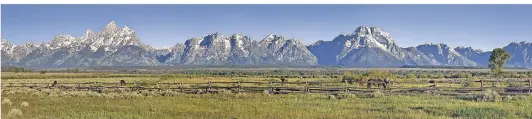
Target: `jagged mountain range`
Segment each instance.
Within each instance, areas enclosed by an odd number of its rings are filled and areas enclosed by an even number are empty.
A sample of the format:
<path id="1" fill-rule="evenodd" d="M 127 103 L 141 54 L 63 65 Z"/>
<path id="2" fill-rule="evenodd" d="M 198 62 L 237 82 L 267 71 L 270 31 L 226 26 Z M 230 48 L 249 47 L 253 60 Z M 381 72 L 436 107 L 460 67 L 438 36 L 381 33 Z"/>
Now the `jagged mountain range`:
<path id="1" fill-rule="evenodd" d="M 163 49 L 157 49 L 142 43 L 133 30 L 126 26 L 118 27 L 113 20 L 98 32 L 87 30 L 82 37 L 76 38 L 69 35 L 61 35 L 54 37 L 51 41 L 39 44 L 29 42 L 21 45 L 13 45 L 7 39 L 2 39 L 1 60 L 2 65 L 9 65 L 36 68 L 61 68 L 103 66 L 165 66 L 188 65 L 309 65 L 313 66 L 318 65 L 354 67 L 396 67 L 406 65 L 433 65 L 456 66 L 487 66 L 491 51 L 483 51 L 469 47 L 460 47 L 452 48 L 442 43 L 432 44 L 424 44 L 414 47 L 401 47 L 396 44 L 389 33 L 375 27 L 359 26 L 354 32 L 347 34 L 341 34 L 330 41 L 321 40 L 311 45 L 305 45 L 296 39 L 271 34 L 259 41 L 253 40 L 249 37 L 240 34 L 226 35 L 217 32 L 200 37 L 188 39 L 184 44 L 177 43 L 174 47 Z M 513 42 L 504 48 L 513 56 L 506 66 L 517 67 L 532 67 L 532 53 L 527 50 L 532 48 L 532 43 L 524 42 Z"/>

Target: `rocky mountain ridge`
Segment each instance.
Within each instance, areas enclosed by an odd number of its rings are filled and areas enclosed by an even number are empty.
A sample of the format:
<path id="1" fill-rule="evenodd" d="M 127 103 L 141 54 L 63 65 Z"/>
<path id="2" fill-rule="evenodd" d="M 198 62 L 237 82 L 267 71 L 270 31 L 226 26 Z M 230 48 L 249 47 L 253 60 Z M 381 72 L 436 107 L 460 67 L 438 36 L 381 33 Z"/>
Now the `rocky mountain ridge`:
<path id="1" fill-rule="evenodd" d="M 83 36 L 78 38 L 68 35 L 58 35 L 48 42 L 40 44 L 28 43 L 20 45 L 14 45 L 4 38 L 1 42 L 2 65 L 10 65 L 34 68 L 58 68 L 104 66 L 165 66 L 188 65 L 305 65 L 314 66 L 319 65 L 353 67 L 397 67 L 405 65 L 433 65 L 456 66 L 487 66 L 487 61 L 491 53 L 467 47 L 460 47 L 452 48 L 442 43 L 433 43 L 404 48 L 397 45 L 389 33 L 375 27 L 359 26 L 353 33 L 341 34 L 329 41 L 322 40 L 310 45 L 305 45 L 299 40 L 273 34 L 268 35 L 259 41 L 254 40 L 247 36 L 241 34 L 225 35 L 218 32 L 199 37 L 189 39 L 183 44 L 177 43 L 172 48 L 156 49 L 143 43 L 133 30 L 127 26 L 120 27 L 112 21 L 98 32 L 86 30 Z M 524 42 L 513 42 L 504 48 L 510 52 L 513 58 L 508 62 L 508 66 L 521 67 L 532 67 L 532 52 L 527 51 L 532 47 L 532 43 Z"/>

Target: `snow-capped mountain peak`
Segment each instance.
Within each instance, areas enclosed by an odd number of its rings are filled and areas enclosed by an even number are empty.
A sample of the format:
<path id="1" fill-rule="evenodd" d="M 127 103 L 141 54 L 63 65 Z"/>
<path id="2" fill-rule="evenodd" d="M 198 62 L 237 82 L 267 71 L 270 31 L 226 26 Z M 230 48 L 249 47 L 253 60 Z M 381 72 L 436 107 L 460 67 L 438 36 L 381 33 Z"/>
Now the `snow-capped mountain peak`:
<path id="1" fill-rule="evenodd" d="M 70 35 L 57 35 L 59 36 L 55 36 L 54 39 L 47 44 L 46 45 L 48 48 L 53 49 L 58 49 L 64 47 L 73 47 L 71 46 L 77 43 L 76 38 Z"/>
<path id="2" fill-rule="evenodd" d="M 264 38 L 264 39 L 260 41 L 260 43 L 265 44 L 275 43 L 279 43 L 284 42 L 285 38 L 285 37 L 278 35 L 273 34 L 269 34 L 269 35 Z"/>
<path id="3" fill-rule="evenodd" d="M 88 30 L 87 29 L 86 34 L 82 37 L 82 41 L 87 42 L 84 44 L 88 44 L 93 52 L 97 50 L 101 47 L 105 47 L 105 51 L 109 51 L 113 52 L 115 51 L 120 47 L 129 45 L 146 47 L 140 41 L 136 35 L 135 36 L 135 31 L 127 26 L 122 27 L 118 27 L 114 21 L 112 21 L 106 25 L 104 29 L 99 33 L 96 33 L 99 35 L 93 35 L 92 31 Z"/>
<path id="4" fill-rule="evenodd" d="M 84 32 L 84 36 L 83 34 L 82 39 L 87 38 L 88 38 L 95 33 L 91 30 L 89 29 L 88 29 Z"/>
<path id="5" fill-rule="evenodd" d="M 116 21 L 112 21 L 109 23 L 101 30 L 100 35 L 110 35 L 114 34 L 120 30 L 120 29 L 115 22 Z"/>
<path id="6" fill-rule="evenodd" d="M 12 45 L 8 40 L 4 39 L 2 39 L 1 42 L 1 48 L 2 52 L 9 53 L 11 53 L 15 46 L 16 45 Z"/>
<path id="7" fill-rule="evenodd" d="M 25 45 L 22 46 L 27 47 L 36 47 L 39 45 L 32 43 L 34 42 L 29 41 L 23 44 Z"/>
<path id="8" fill-rule="evenodd" d="M 356 34 L 372 34 L 372 29 L 375 30 L 375 27 L 359 26 L 361 27 L 356 28 L 355 32 L 353 33 Z"/>
<path id="9" fill-rule="evenodd" d="M 109 21 L 111 22 L 107 24 L 104 29 L 118 29 L 117 25 L 115 21 Z"/>
<path id="10" fill-rule="evenodd" d="M 231 37 L 235 39 L 239 39 L 243 37 L 241 36 L 243 35 L 236 33 L 231 36 Z"/>
<path id="11" fill-rule="evenodd" d="M 19 45 L 14 45 L 2 38 L 2 64 L 30 67 L 43 67 L 47 68 L 64 67 L 107 66 L 139 66 L 182 65 L 215 65 L 238 64 L 280 64 L 325 65 L 336 65 L 362 67 L 393 67 L 405 65 L 440 65 L 473 66 L 479 65 L 486 66 L 490 53 L 468 47 L 458 47 L 453 49 L 442 43 L 436 43 L 426 44 L 415 47 L 402 48 L 395 44 L 390 34 L 377 27 L 359 26 L 355 31 L 348 34 L 341 34 L 331 41 L 321 40 L 306 47 L 300 40 L 273 34 L 269 34 L 258 42 L 253 40 L 249 37 L 241 34 L 233 34 L 227 37 L 218 32 L 199 37 L 189 39 L 183 44 L 178 43 L 171 48 L 156 49 L 142 43 L 133 29 L 127 26 L 119 27 L 113 20 L 97 33 L 89 29 L 79 39 L 68 35 L 57 35 L 50 41 L 39 45 L 29 42 Z M 504 48 L 512 53 L 512 60 L 508 62 L 514 66 L 521 66 L 532 67 L 530 50 L 532 43 L 524 42 L 514 42 Z"/>

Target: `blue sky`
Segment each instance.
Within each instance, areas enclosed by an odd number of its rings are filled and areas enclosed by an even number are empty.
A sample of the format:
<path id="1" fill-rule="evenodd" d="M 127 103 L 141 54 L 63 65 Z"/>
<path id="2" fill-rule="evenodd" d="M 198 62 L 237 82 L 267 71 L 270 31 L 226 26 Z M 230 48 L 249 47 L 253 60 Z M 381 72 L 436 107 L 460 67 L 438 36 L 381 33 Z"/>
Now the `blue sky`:
<path id="1" fill-rule="evenodd" d="M 120 26 L 126 25 L 135 30 L 143 42 L 159 48 L 164 47 L 169 47 L 193 37 L 199 37 L 210 33 L 219 32 L 226 35 L 237 33 L 249 36 L 255 40 L 259 40 L 272 33 L 302 40 L 306 44 L 311 44 L 318 40 L 331 40 L 341 33 L 351 33 L 360 25 L 378 27 L 390 33 L 395 41 L 402 47 L 416 46 L 425 43 L 446 43 L 452 47 L 461 46 L 471 46 L 478 49 L 490 50 L 496 47 L 503 47 L 511 42 L 532 41 L 532 5 L 1 5 L 1 12 L 2 37 L 17 45 L 29 41 L 36 43 L 47 42 L 57 35 L 68 34 L 79 37 L 88 29 L 99 31 L 113 19 Z"/>

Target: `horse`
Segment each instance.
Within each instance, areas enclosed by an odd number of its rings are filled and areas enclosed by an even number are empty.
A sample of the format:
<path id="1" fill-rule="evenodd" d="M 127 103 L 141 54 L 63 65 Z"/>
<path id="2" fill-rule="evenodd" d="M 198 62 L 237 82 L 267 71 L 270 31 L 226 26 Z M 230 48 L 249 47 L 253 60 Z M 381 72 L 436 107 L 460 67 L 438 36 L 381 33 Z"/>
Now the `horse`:
<path id="1" fill-rule="evenodd" d="M 120 80 L 120 86 L 122 86 L 126 85 L 126 82 L 124 80 Z"/>
<path id="2" fill-rule="evenodd" d="M 283 82 L 283 83 L 288 81 L 284 78 L 280 78 L 281 82 Z"/>
<path id="3" fill-rule="evenodd" d="M 435 88 L 436 86 L 435 81 L 433 80 L 431 80 L 428 82 L 433 84 L 428 87 L 430 88 Z"/>
<path id="4" fill-rule="evenodd" d="M 389 87 L 388 86 L 390 83 L 391 85 L 392 79 L 386 78 L 388 79 L 377 79 L 371 78 L 373 79 L 369 79 L 367 82 L 367 88 L 370 89 L 371 89 L 372 85 L 376 85 L 379 89 L 381 86 L 385 89 Z"/>
<path id="5" fill-rule="evenodd" d="M 346 77 L 342 78 L 342 81 L 340 82 L 346 83 L 346 82 L 350 84 L 354 84 L 352 83 L 356 80 L 352 77 Z"/>
<path id="6" fill-rule="evenodd" d="M 57 80 L 56 82 L 55 80 L 51 86 L 52 87 L 56 87 L 58 84 Z"/>

